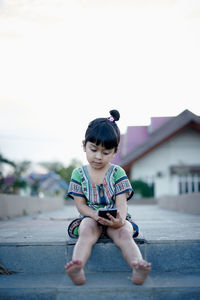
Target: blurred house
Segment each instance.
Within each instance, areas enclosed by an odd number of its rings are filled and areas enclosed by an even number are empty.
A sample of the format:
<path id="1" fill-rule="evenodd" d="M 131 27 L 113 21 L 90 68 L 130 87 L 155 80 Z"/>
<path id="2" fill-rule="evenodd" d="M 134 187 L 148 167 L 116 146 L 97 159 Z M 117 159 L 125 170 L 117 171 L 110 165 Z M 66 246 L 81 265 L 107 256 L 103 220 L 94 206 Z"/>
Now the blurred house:
<path id="1" fill-rule="evenodd" d="M 13 175 L 8 175 L 10 176 L 6 176 L 5 178 L 3 177 L 1 178 L 0 193 L 9 193 L 13 192 L 13 188 L 15 179 L 15 176 Z"/>
<path id="2" fill-rule="evenodd" d="M 139 179 L 149 184 L 154 186 L 154 194 L 156 198 L 165 195 L 175 195 L 187 193 L 200 192 L 200 117 L 187 110 L 174 117 L 152 117 L 150 126 L 131 126 L 127 128 L 127 131 L 121 138 L 118 152 L 112 162 L 121 165 L 126 171 L 131 180 Z"/>
<path id="3" fill-rule="evenodd" d="M 39 173 L 35 173 L 33 172 L 25 177 L 21 177 L 16 179 L 16 175 L 10 175 L 4 178 L 2 182 L 0 192 L 10 194 L 17 194 L 23 196 L 25 196 L 32 195 L 30 196 L 49 197 L 59 196 L 63 197 L 66 195 L 68 188 L 68 183 L 62 179 L 59 175 L 54 172 L 44 173 L 45 174 Z"/>
<path id="4" fill-rule="evenodd" d="M 48 197 L 59 196 L 63 197 L 66 195 L 68 188 L 68 183 L 62 179 L 59 175 L 54 172 L 50 172 L 45 174 L 37 173 L 30 173 L 27 177 L 27 181 L 29 185 L 31 188 L 30 192 L 32 196 L 36 196 L 39 195 L 40 197 L 44 197 L 44 196 Z"/>

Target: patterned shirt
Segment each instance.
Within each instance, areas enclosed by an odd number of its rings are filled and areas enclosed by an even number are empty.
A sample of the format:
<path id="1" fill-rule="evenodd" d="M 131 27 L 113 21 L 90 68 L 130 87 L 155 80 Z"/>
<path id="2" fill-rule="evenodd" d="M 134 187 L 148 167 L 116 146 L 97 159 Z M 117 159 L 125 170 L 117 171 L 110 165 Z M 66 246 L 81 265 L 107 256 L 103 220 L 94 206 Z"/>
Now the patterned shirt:
<path id="1" fill-rule="evenodd" d="M 87 205 L 97 211 L 100 208 L 115 208 L 115 202 L 116 196 L 126 192 L 127 198 L 128 201 L 133 195 L 133 190 L 126 174 L 124 170 L 119 166 L 112 164 L 106 173 L 102 184 L 98 185 L 93 182 L 87 170 L 87 166 L 84 166 L 77 168 L 73 171 L 68 191 L 67 196 L 73 199 L 75 198 L 73 196 L 85 197 Z"/>

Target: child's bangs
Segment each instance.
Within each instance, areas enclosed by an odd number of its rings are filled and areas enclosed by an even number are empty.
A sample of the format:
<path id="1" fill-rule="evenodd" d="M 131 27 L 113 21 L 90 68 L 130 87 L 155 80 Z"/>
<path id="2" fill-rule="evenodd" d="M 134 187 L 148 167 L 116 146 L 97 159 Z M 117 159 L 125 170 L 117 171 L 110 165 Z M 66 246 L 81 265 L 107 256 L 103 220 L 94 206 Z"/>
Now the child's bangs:
<path id="1" fill-rule="evenodd" d="M 111 130 L 107 129 L 109 128 L 96 128 L 96 130 L 92 132 L 92 133 L 88 138 L 87 140 L 97 145 L 97 146 L 101 145 L 106 149 L 110 149 L 115 148 L 118 146 L 118 142 L 117 137 L 114 133 L 113 135 L 113 129 L 110 133 Z"/>

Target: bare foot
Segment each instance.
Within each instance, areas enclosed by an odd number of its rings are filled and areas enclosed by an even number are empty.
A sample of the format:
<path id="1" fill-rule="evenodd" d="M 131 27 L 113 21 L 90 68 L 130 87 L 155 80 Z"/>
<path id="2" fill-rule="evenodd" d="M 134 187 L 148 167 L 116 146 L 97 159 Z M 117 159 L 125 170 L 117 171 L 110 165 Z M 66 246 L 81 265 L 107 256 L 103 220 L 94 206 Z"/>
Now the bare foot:
<path id="1" fill-rule="evenodd" d="M 76 285 L 80 285 L 84 284 L 86 280 L 85 277 L 83 268 L 81 260 L 73 260 L 66 264 L 65 269 L 67 273 L 71 279 Z"/>
<path id="2" fill-rule="evenodd" d="M 132 279 L 135 284 L 139 285 L 143 284 L 147 277 L 151 269 L 151 263 L 145 262 L 147 261 L 141 260 L 143 261 L 133 262 L 132 261 L 133 275 Z"/>

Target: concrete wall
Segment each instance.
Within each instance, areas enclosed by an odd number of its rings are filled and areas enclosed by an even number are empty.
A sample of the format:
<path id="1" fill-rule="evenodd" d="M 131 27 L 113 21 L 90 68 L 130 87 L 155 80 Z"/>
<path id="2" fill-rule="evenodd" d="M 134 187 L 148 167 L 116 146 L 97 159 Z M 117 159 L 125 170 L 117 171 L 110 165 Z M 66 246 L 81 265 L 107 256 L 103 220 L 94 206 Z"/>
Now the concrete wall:
<path id="1" fill-rule="evenodd" d="M 132 199 L 128 200 L 127 204 L 130 205 L 155 205 L 157 204 L 157 200 L 154 198 L 146 198 L 136 199 L 135 200 L 134 195 Z"/>
<path id="2" fill-rule="evenodd" d="M 196 214 L 200 214 L 200 193 L 194 193 L 190 194 L 186 194 L 177 196 L 163 196 L 157 199 L 159 207 L 166 209 L 184 212 L 187 213 Z"/>
<path id="3" fill-rule="evenodd" d="M 51 211 L 55 210 L 62 209 L 64 205 L 64 199 L 60 197 L 45 198 L 29 197 L 24 196 L 12 195 L 0 194 L 0 218 L 14 217 L 29 214 L 47 211 Z"/>

